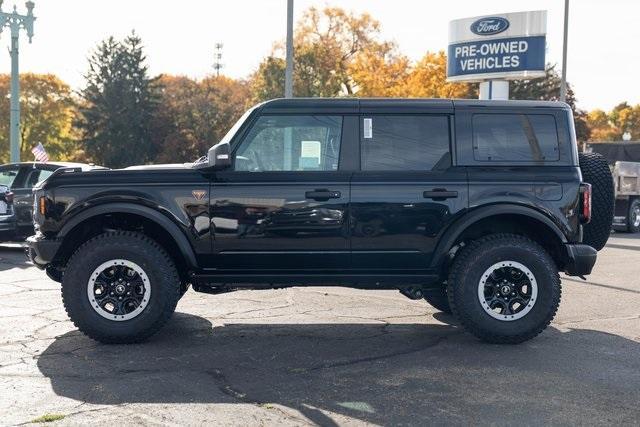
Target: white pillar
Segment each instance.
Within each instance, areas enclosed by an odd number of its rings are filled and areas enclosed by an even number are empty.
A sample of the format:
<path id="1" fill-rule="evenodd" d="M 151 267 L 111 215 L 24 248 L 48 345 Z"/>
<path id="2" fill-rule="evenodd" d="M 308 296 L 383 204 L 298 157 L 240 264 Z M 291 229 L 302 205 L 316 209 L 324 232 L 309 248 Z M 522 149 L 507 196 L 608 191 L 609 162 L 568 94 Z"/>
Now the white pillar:
<path id="1" fill-rule="evenodd" d="M 488 81 L 484 81 L 480 83 L 479 94 L 479 99 L 484 100 L 494 99 L 495 100 L 509 100 L 509 82 L 505 80 L 490 80 Z"/>

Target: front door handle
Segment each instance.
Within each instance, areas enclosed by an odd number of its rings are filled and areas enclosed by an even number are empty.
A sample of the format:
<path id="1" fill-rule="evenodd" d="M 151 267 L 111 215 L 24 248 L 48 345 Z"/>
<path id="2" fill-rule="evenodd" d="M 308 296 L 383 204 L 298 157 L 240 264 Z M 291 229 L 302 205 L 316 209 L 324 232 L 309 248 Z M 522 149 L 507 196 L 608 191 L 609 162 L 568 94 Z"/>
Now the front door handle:
<path id="1" fill-rule="evenodd" d="M 436 188 L 430 191 L 424 191 L 423 197 L 431 199 L 435 201 L 442 201 L 446 199 L 453 198 L 458 198 L 458 191 L 449 191 L 443 188 Z"/>
<path id="2" fill-rule="evenodd" d="M 323 189 L 315 189 L 317 190 L 304 192 L 307 199 L 312 199 L 318 201 L 326 201 L 330 199 L 336 199 L 341 197 L 341 191 L 334 191 Z"/>

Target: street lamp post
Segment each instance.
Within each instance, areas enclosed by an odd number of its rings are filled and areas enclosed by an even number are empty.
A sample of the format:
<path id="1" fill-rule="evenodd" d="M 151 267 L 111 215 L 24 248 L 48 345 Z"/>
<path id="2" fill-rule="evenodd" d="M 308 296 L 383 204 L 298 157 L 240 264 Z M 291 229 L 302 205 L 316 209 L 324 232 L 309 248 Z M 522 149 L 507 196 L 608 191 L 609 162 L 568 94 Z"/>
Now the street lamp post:
<path id="1" fill-rule="evenodd" d="M 293 54 L 294 56 L 293 47 L 293 10 L 294 4 L 293 0 L 287 0 L 287 23 L 286 46 L 286 56 L 285 79 L 285 98 L 289 98 L 293 97 Z"/>
<path id="2" fill-rule="evenodd" d="M 562 68 L 560 101 L 566 102 L 567 90 L 567 58 L 568 36 L 569 5 L 569 0 L 565 0 L 564 11 L 563 45 Z"/>
<path id="3" fill-rule="evenodd" d="M 27 15 L 19 15 L 14 4 L 13 12 L 2 12 L 2 0 L 0 0 L 0 33 L 5 27 L 9 27 L 11 31 L 11 47 L 10 51 L 11 61 L 11 82 L 10 115 L 10 158 L 11 162 L 20 162 L 20 149 L 19 145 L 20 131 L 19 79 L 19 63 L 18 59 L 19 51 L 18 47 L 19 33 L 19 29 L 25 29 L 30 43 L 31 43 L 33 35 L 33 23 L 36 18 L 33 15 L 34 2 L 30 0 L 25 3 L 27 10 Z"/>

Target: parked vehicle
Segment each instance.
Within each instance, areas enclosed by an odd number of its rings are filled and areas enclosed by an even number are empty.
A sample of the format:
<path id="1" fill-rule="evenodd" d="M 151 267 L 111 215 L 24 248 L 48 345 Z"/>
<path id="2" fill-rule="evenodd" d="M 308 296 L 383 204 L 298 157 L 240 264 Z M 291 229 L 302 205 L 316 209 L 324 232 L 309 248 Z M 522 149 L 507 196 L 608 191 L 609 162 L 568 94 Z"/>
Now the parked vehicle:
<path id="1" fill-rule="evenodd" d="M 0 184 L 0 239 L 2 240 L 13 235 L 16 226 L 16 222 L 13 205 L 13 194 L 11 191 L 9 186 Z"/>
<path id="2" fill-rule="evenodd" d="M 45 163 L 35 162 L 23 162 L 0 165 L 0 185 L 9 187 L 13 195 L 13 211 L 11 220 L 4 223 L 0 217 L 2 233 L 0 233 L 0 241 L 15 240 L 21 240 L 34 233 L 32 216 L 33 210 L 33 200 L 32 189 L 36 183 L 45 179 L 57 169 L 67 167 L 79 167 L 83 170 L 95 169 L 95 166 L 77 163 L 59 162 L 49 162 Z"/>
<path id="3" fill-rule="evenodd" d="M 615 210 L 613 222 L 613 229 L 633 233 L 640 233 L 640 143 L 623 142 L 609 143 L 595 143 L 589 144 L 589 151 L 603 155 L 607 160 L 612 170 L 615 192 Z"/>
<path id="4" fill-rule="evenodd" d="M 372 289 L 398 289 L 410 299 L 425 299 L 439 310 L 453 313 L 466 328 L 482 340 L 495 343 L 518 343 L 538 335 L 552 320 L 560 303 L 561 285 L 559 272 L 580 276 L 589 274 L 610 233 L 614 192 L 607 162 L 596 154 L 578 156 L 571 109 L 559 102 L 360 99 L 292 99 L 268 101 L 247 111 L 220 142 L 210 149 L 207 157 L 188 165 L 83 172 L 78 168 L 57 171 L 35 191 L 36 234 L 28 239 L 31 260 L 61 284 L 64 306 L 76 326 L 88 336 L 106 343 L 139 342 L 154 333 L 167 321 L 190 284 L 196 291 L 215 294 L 240 289 L 265 289 L 293 286 L 336 285 Z"/>

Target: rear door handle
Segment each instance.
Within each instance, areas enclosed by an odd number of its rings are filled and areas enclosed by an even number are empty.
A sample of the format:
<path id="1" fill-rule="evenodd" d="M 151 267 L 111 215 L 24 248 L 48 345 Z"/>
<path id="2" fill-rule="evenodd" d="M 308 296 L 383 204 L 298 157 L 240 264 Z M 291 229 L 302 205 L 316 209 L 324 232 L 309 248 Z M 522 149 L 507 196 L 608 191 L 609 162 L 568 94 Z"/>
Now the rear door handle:
<path id="1" fill-rule="evenodd" d="M 430 191 L 424 191 L 423 197 L 431 199 L 435 201 L 440 201 L 451 198 L 458 198 L 458 191 L 449 191 L 445 189 L 441 188 L 436 188 Z"/>
<path id="2" fill-rule="evenodd" d="M 341 197 L 341 191 L 334 191 L 323 189 L 315 189 L 317 190 L 304 192 L 307 199 L 312 199 L 318 201 L 326 201 L 330 199 L 336 199 Z"/>

